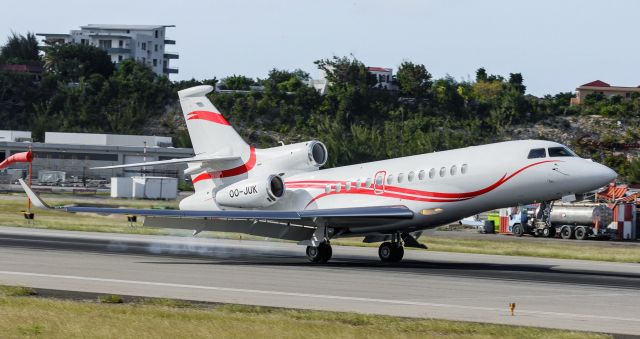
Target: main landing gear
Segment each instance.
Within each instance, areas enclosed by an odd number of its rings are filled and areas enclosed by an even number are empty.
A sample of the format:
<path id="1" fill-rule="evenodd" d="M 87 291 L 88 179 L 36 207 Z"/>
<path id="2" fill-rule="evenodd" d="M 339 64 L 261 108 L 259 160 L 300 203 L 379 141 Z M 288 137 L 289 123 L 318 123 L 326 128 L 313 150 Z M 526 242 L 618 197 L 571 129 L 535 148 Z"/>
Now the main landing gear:
<path id="1" fill-rule="evenodd" d="M 363 242 L 368 243 L 389 240 L 384 242 L 380 245 L 378 253 L 382 262 L 396 263 L 402 261 L 404 254 L 404 247 L 410 247 L 423 249 L 427 249 L 427 246 L 417 241 L 422 232 L 408 233 L 399 233 L 384 235 L 376 234 L 366 236 Z M 306 246 L 306 254 L 310 262 L 322 264 L 326 263 L 332 258 L 332 248 L 328 239 L 326 238 L 320 242 L 316 242 L 317 246 Z M 309 241 L 305 244 L 313 244 L 313 242 Z"/>
<path id="2" fill-rule="evenodd" d="M 381 261 L 386 262 L 398 262 L 402 260 L 404 253 L 404 247 L 399 243 L 385 242 L 380 245 L 378 253 Z"/>
<path id="3" fill-rule="evenodd" d="M 307 246 L 306 250 L 306 254 L 309 260 L 314 263 L 327 263 L 331 259 L 332 255 L 332 248 L 329 242 L 321 242 L 317 247 L 313 246 Z"/>
<path id="4" fill-rule="evenodd" d="M 393 234 L 391 242 L 384 242 L 380 245 L 378 253 L 381 261 L 386 262 L 400 262 L 404 255 L 404 248 L 399 234 Z"/>

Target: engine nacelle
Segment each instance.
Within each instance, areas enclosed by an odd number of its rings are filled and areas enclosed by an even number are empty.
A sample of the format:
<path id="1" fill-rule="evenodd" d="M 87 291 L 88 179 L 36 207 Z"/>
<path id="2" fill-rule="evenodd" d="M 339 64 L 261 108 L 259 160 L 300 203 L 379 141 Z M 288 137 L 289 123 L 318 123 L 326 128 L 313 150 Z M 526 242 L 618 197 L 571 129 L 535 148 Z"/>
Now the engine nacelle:
<path id="1" fill-rule="evenodd" d="M 326 146 L 322 142 L 315 140 L 287 145 L 266 149 L 264 154 L 266 159 L 276 164 L 279 169 L 288 170 L 302 170 L 302 171 L 318 169 L 326 163 L 328 159 L 328 154 Z"/>
<path id="2" fill-rule="evenodd" d="M 230 185 L 218 191 L 215 196 L 216 202 L 220 205 L 231 207 L 246 208 L 263 208 L 273 204 L 284 195 L 285 187 L 283 180 L 278 175 L 270 175 L 264 180 L 243 180 Z"/>

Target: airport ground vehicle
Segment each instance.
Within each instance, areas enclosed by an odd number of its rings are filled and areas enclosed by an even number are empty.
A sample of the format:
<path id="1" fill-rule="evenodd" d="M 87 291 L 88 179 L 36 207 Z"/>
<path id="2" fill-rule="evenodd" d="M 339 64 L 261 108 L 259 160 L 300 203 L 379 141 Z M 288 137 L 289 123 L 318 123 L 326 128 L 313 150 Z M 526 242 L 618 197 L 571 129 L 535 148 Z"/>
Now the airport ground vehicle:
<path id="1" fill-rule="evenodd" d="M 522 208 L 519 213 L 511 216 L 510 219 L 519 221 L 512 225 L 512 233 L 518 237 L 526 233 L 536 236 L 553 237 L 557 235 L 564 239 L 577 239 L 582 240 L 592 237 L 610 237 L 615 234 L 615 231 L 608 228 L 613 220 L 612 210 L 605 204 L 586 202 L 581 203 L 553 203 L 547 204 L 543 203 L 537 206 L 530 206 Z"/>

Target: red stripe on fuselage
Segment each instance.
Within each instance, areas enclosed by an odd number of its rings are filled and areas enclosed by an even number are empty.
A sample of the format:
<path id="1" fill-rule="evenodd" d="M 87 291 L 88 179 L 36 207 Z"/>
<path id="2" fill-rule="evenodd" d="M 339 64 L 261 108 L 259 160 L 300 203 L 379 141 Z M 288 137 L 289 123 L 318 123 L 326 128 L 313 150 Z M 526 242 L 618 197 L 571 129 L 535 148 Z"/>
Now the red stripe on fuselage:
<path id="1" fill-rule="evenodd" d="M 257 160 L 255 149 L 254 147 L 250 147 L 250 156 L 248 160 L 243 164 L 239 166 L 230 169 L 218 171 L 210 172 L 212 173 L 206 172 L 202 173 L 196 176 L 192 181 L 193 185 L 194 184 L 199 181 L 204 180 L 216 178 L 222 178 L 235 176 L 249 172 L 255 165 Z"/>
<path id="2" fill-rule="evenodd" d="M 385 185 L 384 192 L 374 195 L 380 196 L 410 200 L 429 202 L 453 202 L 467 200 L 492 191 L 523 171 L 534 166 L 545 163 L 561 162 L 558 160 L 546 160 L 530 164 L 516 171 L 509 176 L 505 175 L 494 183 L 482 189 L 474 191 L 458 193 L 434 192 L 417 190 L 394 186 Z M 341 184 L 345 181 L 317 180 L 309 180 L 307 181 L 297 181 L 285 182 L 287 188 L 315 188 L 320 189 L 325 188 L 327 184 Z M 309 202 L 307 206 L 319 199 L 334 194 L 372 194 L 373 188 L 363 188 L 353 190 L 337 192 L 323 193 L 315 197 Z"/>
<path id="3" fill-rule="evenodd" d="M 319 199 L 330 195 L 341 194 L 356 194 L 361 195 L 380 196 L 390 198 L 395 198 L 399 199 L 416 201 L 427 202 L 454 202 L 467 200 L 472 198 L 462 198 L 448 199 L 425 197 L 401 194 L 387 191 L 378 193 L 377 194 L 373 188 L 362 188 L 358 189 L 352 189 L 347 191 L 324 193 L 322 193 L 313 198 L 306 206 Z M 292 188 L 288 184 L 286 188 Z"/>
<path id="4" fill-rule="evenodd" d="M 198 175 L 194 178 L 193 177 L 192 183 L 194 184 L 200 181 L 210 179 L 213 177 L 207 172 L 205 172 Z"/>
<path id="5" fill-rule="evenodd" d="M 229 122 L 219 113 L 207 111 L 192 111 L 187 116 L 187 120 L 204 120 L 223 125 L 230 126 Z"/>

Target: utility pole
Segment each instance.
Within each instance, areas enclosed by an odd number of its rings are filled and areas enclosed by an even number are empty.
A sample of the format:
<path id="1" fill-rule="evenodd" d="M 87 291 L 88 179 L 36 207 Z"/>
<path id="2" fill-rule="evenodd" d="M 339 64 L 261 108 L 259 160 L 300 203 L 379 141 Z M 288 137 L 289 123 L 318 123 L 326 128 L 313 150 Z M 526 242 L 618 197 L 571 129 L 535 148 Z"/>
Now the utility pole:
<path id="1" fill-rule="evenodd" d="M 144 141 L 143 156 L 143 162 L 147 163 L 146 162 L 147 144 L 147 143 L 148 142 Z M 142 168 L 142 176 L 145 177 L 146 177 L 146 168 L 144 165 Z"/>

